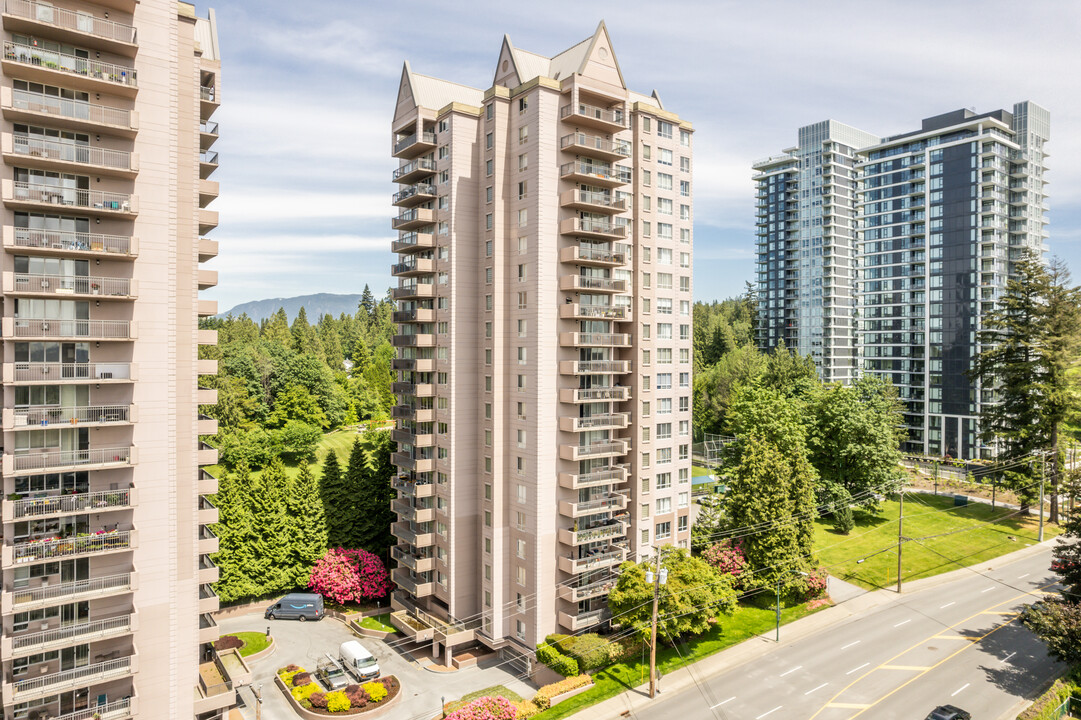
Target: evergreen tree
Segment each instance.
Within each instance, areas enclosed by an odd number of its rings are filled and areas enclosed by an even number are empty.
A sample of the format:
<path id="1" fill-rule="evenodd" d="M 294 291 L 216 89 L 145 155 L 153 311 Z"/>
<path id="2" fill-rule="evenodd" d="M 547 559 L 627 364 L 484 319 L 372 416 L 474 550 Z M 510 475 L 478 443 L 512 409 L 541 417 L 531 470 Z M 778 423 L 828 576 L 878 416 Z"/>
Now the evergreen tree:
<path id="1" fill-rule="evenodd" d="M 292 346 L 292 339 L 289 327 L 287 316 L 283 308 L 279 308 L 272 317 L 266 321 L 262 329 L 262 336 L 264 341 L 278 347 L 287 349 Z"/>
<path id="2" fill-rule="evenodd" d="M 375 312 L 376 302 L 373 294 L 370 289 L 369 285 L 365 284 L 359 306 L 359 310 L 363 311 L 366 316 L 370 319 L 373 318 Z"/>
<path id="3" fill-rule="evenodd" d="M 390 533 L 390 525 L 397 518 L 390 505 L 396 494 L 391 485 L 395 470 L 391 462 L 391 455 L 394 445 L 389 430 L 369 430 L 363 437 L 360 443 L 364 451 L 364 466 L 361 486 L 358 493 L 358 523 L 363 533 L 359 546 L 389 561 L 389 548 L 395 541 Z"/>
<path id="4" fill-rule="evenodd" d="M 762 377 L 762 384 L 791 397 L 804 397 L 815 389 L 820 383 L 813 359 L 809 355 L 802 357 L 788 350 L 782 339 L 769 355 Z"/>
<path id="5" fill-rule="evenodd" d="M 1070 276 L 1063 262 L 1056 259 L 1046 266 L 1037 254 L 1027 250 L 1025 255 L 1013 264 L 1014 274 L 1009 278 L 1005 292 L 992 311 L 985 315 L 979 341 L 983 349 L 973 364 L 971 375 L 979 380 L 985 393 L 993 388 L 994 401 L 982 404 L 981 433 L 984 442 L 998 442 L 1000 460 L 1020 460 L 1046 450 L 1051 466 L 1047 473 L 1050 480 L 1051 522 L 1058 522 L 1058 481 L 1063 473 L 1059 444 L 1062 426 L 1077 406 L 1074 383 L 1068 372 L 1081 346 L 1081 290 L 1070 285 Z M 1038 460 L 1028 468 L 1015 469 L 1008 484 L 1020 495 L 1023 507 L 1028 507 L 1038 492 L 1040 468 Z"/>
<path id="6" fill-rule="evenodd" d="M 349 547 L 348 535 L 353 519 L 348 510 L 350 502 L 348 490 L 336 453 L 330 449 L 324 461 L 322 477 L 319 486 L 327 532 L 327 542 L 329 547 Z"/>
<path id="7" fill-rule="evenodd" d="M 318 484 L 308 464 L 303 463 L 295 479 L 287 481 L 284 501 L 289 532 L 291 583 L 292 587 L 306 587 L 311 569 L 327 550 L 327 531 L 325 514 L 319 495 Z"/>
<path id="8" fill-rule="evenodd" d="M 345 471 L 344 484 L 345 492 L 344 503 L 335 510 L 346 517 L 343 547 L 351 549 L 369 549 L 375 538 L 371 530 L 371 518 L 367 513 L 374 505 L 374 501 L 364 495 L 366 484 L 366 453 L 360 438 L 357 438 L 353 444 Z"/>
<path id="9" fill-rule="evenodd" d="M 333 372 L 340 372 L 344 370 L 344 356 L 341 340 L 336 321 L 329 315 L 323 315 L 318 322 L 318 329 L 319 338 L 323 348 L 327 365 Z"/>
<path id="10" fill-rule="evenodd" d="M 274 459 L 259 477 L 253 477 L 247 499 L 255 536 L 252 548 L 256 563 L 255 571 L 252 576 L 262 595 L 291 589 L 289 534 L 284 499 L 286 476 L 284 466 L 279 459 Z"/>
<path id="11" fill-rule="evenodd" d="M 215 502 L 219 510 L 219 523 L 213 528 L 219 539 L 219 550 L 214 559 L 219 568 L 219 579 L 214 588 L 222 601 L 227 603 L 258 595 L 260 590 L 251 574 L 253 568 L 258 564 L 253 551 L 255 535 L 254 527 L 249 510 L 248 495 L 250 488 L 250 474 L 247 465 L 241 465 L 233 472 L 225 472 L 221 474 Z"/>

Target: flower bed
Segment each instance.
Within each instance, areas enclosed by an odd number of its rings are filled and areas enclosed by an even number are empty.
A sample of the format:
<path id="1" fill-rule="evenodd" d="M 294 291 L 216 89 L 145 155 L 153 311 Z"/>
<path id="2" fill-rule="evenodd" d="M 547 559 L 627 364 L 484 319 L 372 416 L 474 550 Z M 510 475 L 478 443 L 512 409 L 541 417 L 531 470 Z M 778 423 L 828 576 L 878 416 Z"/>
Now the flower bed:
<path id="1" fill-rule="evenodd" d="M 363 714 L 369 717 L 381 714 L 383 710 L 395 704 L 402 696 L 400 683 L 395 676 L 389 676 L 362 685 L 352 684 L 340 691 L 325 692 L 312 673 L 299 666 L 290 665 L 278 670 L 275 682 L 287 697 L 294 711 L 306 720 L 316 720 L 323 717 L 353 717 Z"/>

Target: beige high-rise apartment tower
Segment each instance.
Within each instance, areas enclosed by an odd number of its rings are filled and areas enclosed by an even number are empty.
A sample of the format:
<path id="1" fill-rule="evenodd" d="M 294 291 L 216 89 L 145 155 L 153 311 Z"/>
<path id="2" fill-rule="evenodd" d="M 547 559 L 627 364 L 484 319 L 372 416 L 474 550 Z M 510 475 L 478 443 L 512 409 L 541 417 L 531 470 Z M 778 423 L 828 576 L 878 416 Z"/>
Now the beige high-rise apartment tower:
<path id="1" fill-rule="evenodd" d="M 218 674 L 210 644 L 219 634 L 208 613 L 218 607 L 209 585 L 218 575 L 208 556 L 218 544 L 208 527 L 218 513 L 202 496 L 216 492 L 216 482 L 199 467 L 216 461 L 215 451 L 200 443 L 200 435 L 215 433 L 214 421 L 199 418 L 198 405 L 216 402 L 214 391 L 199 390 L 198 375 L 215 373 L 215 363 L 198 360 L 198 344 L 213 344 L 215 335 L 198 330 L 198 317 L 216 313 L 215 303 L 199 299 L 199 290 L 215 285 L 217 274 L 199 265 L 217 254 L 215 242 L 199 238 L 217 225 L 217 213 L 204 208 L 216 197 L 213 113 L 220 101 L 220 65 L 214 13 L 199 19 L 192 5 L 172 0 L 4 0 L 0 92 L 2 280 L 3 402 L 0 688 L 3 718 L 211 718 L 235 702 L 235 691 Z"/>
<path id="2" fill-rule="evenodd" d="M 398 350 L 396 487 L 394 622 L 404 633 L 452 656 L 453 648 L 475 639 L 510 653 L 529 654 L 547 633 L 596 627 L 607 621 L 606 597 L 620 562 L 647 557 L 655 544 L 689 545 L 691 349 L 692 128 L 652 96 L 628 90 L 603 22 L 592 36 L 551 58 L 517 49 L 504 37 L 491 86 L 483 91 L 404 70 L 393 121 L 396 228 Z"/>

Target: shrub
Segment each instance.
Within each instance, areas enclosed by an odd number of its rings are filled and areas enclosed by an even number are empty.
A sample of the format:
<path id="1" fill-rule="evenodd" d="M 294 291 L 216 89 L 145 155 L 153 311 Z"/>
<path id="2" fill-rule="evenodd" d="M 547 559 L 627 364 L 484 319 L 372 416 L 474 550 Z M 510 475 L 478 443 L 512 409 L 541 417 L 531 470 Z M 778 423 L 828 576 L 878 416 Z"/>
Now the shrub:
<path id="1" fill-rule="evenodd" d="M 1039 698 L 1026 710 L 1017 716 L 1017 720 L 1052 720 L 1059 717 L 1055 710 L 1078 689 L 1071 684 L 1058 679 L 1047 692 Z"/>
<path id="2" fill-rule="evenodd" d="M 517 709 L 514 703 L 503 697 L 484 696 L 472 701 L 459 709 L 447 715 L 445 720 L 516 720 Z"/>
<path id="3" fill-rule="evenodd" d="M 364 693 L 370 698 L 372 702 L 377 703 L 381 701 L 387 696 L 388 692 L 387 688 L 381 682 L 369 682 L 362 686 Z"/>
<path id="4" fill-rule="evenodd" d="M 828 573 L 824 570 L 820 569 L 812 572 L 802 579 L 801 595 L 803 601 L 807 601 L 823 597 L 826 595 L 828 583 Z"/>
<path id="5" fill-rule="evenodd" d="M 346 695 L 340 691 L 326 693 L 327 706 L 327 710 L 332 713 L 340 712 L 344 712 L 350 709 L 351 705 L 350 701 Z"/>
<path id="6" fill-rule="evenodd" d="M 311 682 L 311 673 L 304 671 L 295 674 L 292 679 L 292 683 L 294 687 L 298 687 L 306 685 Z"/>
<path id="7" fill-rule="evenodd" d="M 308 700 L 313 708 L 322 709 L 327 709 L 327 703 L 326 694 L 322 692 L 315 692 L 309 696 Z"/>
<path id="8" fill-rule="evenodd" d="M 520 702 L 514 703 L 517 713 L 517 720 L 527 720 L 540 712 L 540 710 L 531 700 L 525 700 Z"/>
<path id="9" fill-rule="evenodd" d="M 560 652 L 576 660 L 580 671 L 586 672 L 603 668 L 610 664 L 611 659 L 608 641 L 595 633 L 587 633 L 573 636 L 561 635 L 549 635 L 546 639 L 547 643 L 554 646 Z"/>
<path id="10" fill-rule="evenodd" d="M 369 551 L 338 548 L 330 548 L 312 569 L 308 585 L 313 591 L 321 594 L 340 604 L 384 597 L 393 587 L 385 567 L 379 557 Z"/>
<path id="11" fill-rule="evenodd" d="M 231 635 L 225 635 L 213 643 L 214 649 L 219 652 L 231 649 L 238 649 L 244 645 L 244 642 L 238 637 Z"/>
<path id="12" fill-rule="evenodd" d="M 360 690 L 361 686 L 358 684 L 349 684 L 342 690 L 347 694 L 353 694 Z"/>
<path id="13" fill-rule="evenodd" d="M 293 687 L 291 691 L 292 696 L 299 702 L 309 699 L 312 694 L 320 691 L 320 686 L 315 683 L 308 682 L 307 684 Z"/>
<path id="14" fill-rule="evenodd" d="M 307 672 L 303 668 L 295 665 L 290 665 L 279 670 L 278 674 L 287 687 L 291 687 L 294 685 L 293 680 L 299 674 Z"/>
<path id="15" fill-rule="evenodd" d="M 746 571 L 749 565 L 744 554 L 741 544 L 737 541 L 723 541 L 710 546 L 702 554 L 702 558 L 709 564 L 723 574 L 733 576 L 733 587 L 741 589 L 740 575 Z"/>
<path id="16" fill-rule="evenodd" d="M 579 671 L 578 664 L 576 660 L 561 653 L 553 646 L 546 643 L 539 644 L 536 652 L 538 661 L 544 664 L 556 672 L 566 677 L 578 675 Z"/>
<path id="17" fill-rule="evenodd" d="M 551 699 L 556 696 L 584 686 L 593 685 L 593 677 L 583 674 L 575 677 L 569 677 L 559 682 L 541 687 L 535 695 L 532 701 L 535 706 L 541 710 L 548 710 L 551 706 Z"/>
<path id="18" fill-rule="evenodd" d="M 855 526 L 853 511 L 850 505 L 841 505 L 834 510 L 832 514 L 832 520 L 834 528 L 840 533 L 846 535 L 850 534 Z"/>

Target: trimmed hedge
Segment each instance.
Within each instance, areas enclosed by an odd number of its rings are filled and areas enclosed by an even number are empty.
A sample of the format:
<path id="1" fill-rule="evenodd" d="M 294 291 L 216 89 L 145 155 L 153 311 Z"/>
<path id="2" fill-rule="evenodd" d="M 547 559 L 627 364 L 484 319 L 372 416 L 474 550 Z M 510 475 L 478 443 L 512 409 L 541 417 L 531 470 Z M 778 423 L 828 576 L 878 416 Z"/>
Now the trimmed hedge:
<path id="1" fill-rule="evenodd" d="M 553 645 L 558 651 L 576 660 L 580 671 L 587 672 L 598 670 L 608 666 L 622 655 L 623 648 L 609 642 L 609 640 L 595 633 L 586 633 L 572 636 L 559 634 L 548 635 L 545 640 L 549 645 Z"/>
<path id="2" fill-rule="evenodd" d="M 1057 680 L 1052 687 L 1023 712 L 1017 716 L 1017 720 L 1056 720 L 1060 716 L 1055 712 L 1069 697 L 1081 694 L 1081 687 L 1072 683 L 1061 680 Z"/>
<path id="3" fill-rule="evenodd" d="M 541 687 L 534 696 L 532 702 L 537 708 L 543 711 L 551 708 L 551 699 L 556 696 L 579 688 L 593 684 L 593 680 L 591 676 L 583 674 L 575 677 L 569 677 L 559 682 Z"/>
<path id="4" fill-rule="evenodd" d="M 566 677 L 575 676 L 579 674 L 579 667 L 576 660 L 561 653 L 554 646 L 544 643 L 537 646 L 537 659 L 544 664 L 556 672 Z"/>

